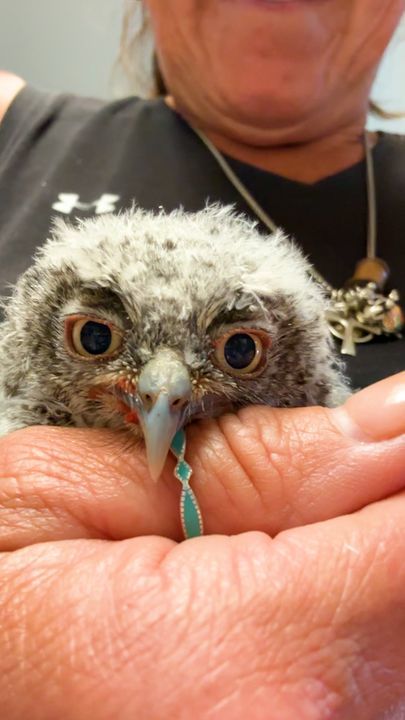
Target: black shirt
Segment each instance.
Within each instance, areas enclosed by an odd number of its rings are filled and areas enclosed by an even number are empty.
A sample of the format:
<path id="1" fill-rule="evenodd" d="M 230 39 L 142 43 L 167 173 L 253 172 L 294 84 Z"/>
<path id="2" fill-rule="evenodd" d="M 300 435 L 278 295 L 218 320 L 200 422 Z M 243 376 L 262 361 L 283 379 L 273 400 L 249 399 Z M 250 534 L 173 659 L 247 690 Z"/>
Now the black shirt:
<path id="1" fill-rule="evenodd" d="M 28 86 L 21 91 L 10 107 L 0 127 L 0 294 L 7 293 L 7 288 L 30 263 L 32 255 L 48 236 L 52 218 L 57 215 L 72 219 L 127 208 L 134 202 L 147 209 L 162 207 L 168 211 L 181 205 L 191 211 L 202 208 L 208 200 L 234 204 L 241 211 L 250 214 L 249 209 L 193 131 L 161 99 L 149 101 L 132 98 L 111 102 L 41 92 Z M 335 286 L 340 286 L 353 272 L 356 262 L 366 254 L 367 204 L 365 166 L 362 162 L 313 184 L 295 182 L 238 161 L 228 158 L 238 175 L 275 222 L 293 236 L 322 275 Z M 390 286 L 398 289 L 405 300 L 405 138 L 381 134 L 373 153 L 377 187 L 378 251 L 391 267 Z M 405 340 L 377 338 L 371 342 L 357 347 L 357 356 L 346 360 L 354 387 L 361 387 L 405 368 Z"/>

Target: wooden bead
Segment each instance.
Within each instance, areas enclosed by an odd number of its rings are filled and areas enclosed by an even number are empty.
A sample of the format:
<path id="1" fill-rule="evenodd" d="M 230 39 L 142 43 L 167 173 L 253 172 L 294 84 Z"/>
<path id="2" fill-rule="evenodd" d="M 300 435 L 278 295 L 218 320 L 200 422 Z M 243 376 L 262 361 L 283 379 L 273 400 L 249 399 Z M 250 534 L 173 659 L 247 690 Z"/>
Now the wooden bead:
<path id="1" fill-rule="evenodd" d="M 390 271 L 386 262 L 379 258 L 364 258 L 357 263 L 353 277 L 349 280 L 350 284 L 372 282 L 376 283 L 378 289 L 382 290 L 389 276 Z"/>

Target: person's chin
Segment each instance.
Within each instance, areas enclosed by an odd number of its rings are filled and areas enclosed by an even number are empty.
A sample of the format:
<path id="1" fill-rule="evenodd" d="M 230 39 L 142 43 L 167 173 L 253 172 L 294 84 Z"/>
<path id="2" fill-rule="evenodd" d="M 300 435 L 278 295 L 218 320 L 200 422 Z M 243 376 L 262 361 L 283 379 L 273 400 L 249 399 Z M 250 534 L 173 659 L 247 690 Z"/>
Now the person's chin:
<path id="1" fill-rule="evenodd" d="M 321 102 L 322 90 L 317 77 L 312 83 L 294 83 L 286 84 L 275 82 L 243 82 L 239 81 L 233 86 L 227 84 L 222 94 L 223 116 L 235 125 L 246 125 L 257 129 L 258 136 L 271 130 L 281 130 L 299 126 L 318 111 Z"/>

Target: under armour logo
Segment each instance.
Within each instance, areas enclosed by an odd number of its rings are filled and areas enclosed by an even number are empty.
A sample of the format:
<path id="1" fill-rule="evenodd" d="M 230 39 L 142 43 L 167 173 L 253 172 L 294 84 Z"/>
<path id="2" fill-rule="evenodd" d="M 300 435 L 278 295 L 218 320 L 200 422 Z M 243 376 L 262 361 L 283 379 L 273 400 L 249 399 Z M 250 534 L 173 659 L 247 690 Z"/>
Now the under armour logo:
<path id="1" fill-rule="evenodd" d="M 95 215 L 113 212 L 116 210 L 115 204 L 119 201 L 120 196 L 111 194 L 104 194 L 95 201 L 88 203 L 79 202 L 79 195 L 72 193 L 62 193 L 58 195 L 58 201 L 52 204 L 52 208 L 64 214 L 70 214 L 74 210 L 90 211 L 94 208 Z"/>

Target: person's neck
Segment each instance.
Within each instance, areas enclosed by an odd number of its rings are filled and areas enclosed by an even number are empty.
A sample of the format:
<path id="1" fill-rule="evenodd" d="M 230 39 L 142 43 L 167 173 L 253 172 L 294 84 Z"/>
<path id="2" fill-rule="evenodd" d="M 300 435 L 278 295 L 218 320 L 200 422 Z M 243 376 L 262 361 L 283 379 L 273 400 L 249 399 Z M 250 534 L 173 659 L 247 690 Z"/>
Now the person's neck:
<path id="1" fill-rule="evenodd" d="M 228 156 L 246 163 L 295 181 L 310 184 L 314 183 L 326 177 L 337 173 L 355 164 L 363 159 L 365 155 L 364 142 L 364 126 L 365 120 L 362 116 L 359 121 L 341 130 L 336 130 L 324 134 L 319 138 L 306 142 L 291 142 L 283 145 L 278 138 L 273 144 L 250 144 L 211 129 L 207 129 L 199 125 L 198 129 L 203 131 L 219 150 Z M 174 101 L 170 97 L 165 100 L 170 108 L 176 110 Z M 371 147 L 377 142 L 377 134 L 371 134 Z M 191 125 L 196 125 L 195 121 L 191 120 Z"/>
<path id="2" fill-rule="evenodd" d="M 365 157 L 364 140 L 364 130 L 351 134 L 336 134 L 306 143 L 260 147 L 246 145 L 223 136 L 214 132 L 206 132 L 209 138 L 220 151 L 233 158 L 292 180 L 307 184 L 312 184 L 328 176 L 333 175 L 361 161 Z M 371 140 L 371 146 L 375 144 L 376 136 Z"/>

